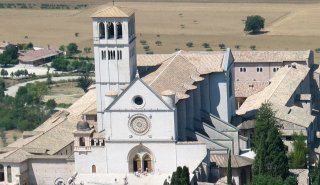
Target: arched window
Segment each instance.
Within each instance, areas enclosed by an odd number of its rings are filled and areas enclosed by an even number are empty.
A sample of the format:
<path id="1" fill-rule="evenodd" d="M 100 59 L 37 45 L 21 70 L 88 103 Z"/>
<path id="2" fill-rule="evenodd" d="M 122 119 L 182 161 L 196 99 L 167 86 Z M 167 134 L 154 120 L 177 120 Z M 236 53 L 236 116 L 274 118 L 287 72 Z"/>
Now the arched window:
<path id="1" fill-rule="evenodd" d="M 11 166 L 7 166 L 7 180 L 10 184 L 12 181 L 12 175 L 11 170 Z"/>
<path id="2" fill-rule="evenodd" d="M 92 146 L 96 145 L 94 143 L 94 141 L 95 140 L 91 139 L 91 146 Z"/>
<path id="3" fill-rule="evenodd" d="M 82 137 L 80 137 L 79 140 L 79 145 L 81 146 L 85 146 L 85 139 Z"/>
<path id="4" fill-rule="evenodd" d="M 4 167 L 1 163 L 0 166 L 0 182 L 3 182 L 5 180 L 4 175 Z"/>
<path id="5" fill-rule="evenodd" d="M 92 173 L 96 173 L 96 166 L 94 165 L 92 165 Z"/>
<path id="6" fill-rule="evenodd" d="M 104 39 L 105 37 L 105 27 L 104 23 L 100 22 L 102 23 L 99 23 L 99 37 L 100 39 Z"/>
<path id="7" fill-rule="evenodd" d="M 107 25 L 108 35 L 108 39 L 113 38 L 114 38 L 114 24 L 111 22 L 110 21 Z"/>
<path id="8" fill-rule="evenodd" d="M 117 38 L 120 39 L 118 38 L 123 38 L 122 25 L 119 21 L 116 26 L 117 28 Z"/>

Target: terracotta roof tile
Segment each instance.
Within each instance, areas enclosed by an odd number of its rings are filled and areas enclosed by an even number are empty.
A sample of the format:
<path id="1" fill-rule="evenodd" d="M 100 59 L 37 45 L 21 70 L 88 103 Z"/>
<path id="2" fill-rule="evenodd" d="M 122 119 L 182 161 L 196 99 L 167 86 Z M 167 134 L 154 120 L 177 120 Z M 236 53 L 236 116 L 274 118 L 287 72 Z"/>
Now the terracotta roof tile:
<path id="1" fill-rule="evenodd" d="M 241 167 L 248 166 L 252 165 L 253 161 L 254 160 L 246 157 L 235 155 L 231 155 L 231 167 L 233 168 L 237 168 Z M 211 155 L 210 156 L 210 160 L 211 162 L 215 162 L 219 167 L 226 168 L 228 167 L 228 154 L 213 154 Z"/>
<path id="2" fill-rule="evenodd" d="M 278 62 L 291 61 L 291 62 L 306 61 L 309 57 L 311 52 L 312 51 L 309 50 L 305 51 L 234 51 L 232 52 L 236 63 L 245 62 Z"/>
<path id="3" fill-rule="evenodd" d="M 92 18 L 107 17 L 114 17 L 121 18 L 130 17 L 133 13 L 134 15 L 134 10 L 128 8 L 122 7 L 113 6 L 111 7 L 106 7 L 101 9 L 97 11 L 92 15 L 91 16 Z"/>
<path id="4" fill-rule="evenodd" d="M 26 53 L 21 54 L 21 56 L 19 58 L 20 61 L 25 62 L 32 62 L 37 60 L 46 58 L 54 56 L 56 56 L 62 53 L 61 51 L 53 49 L 39 49 L 41 50 L 30 51 Z"/>
<path id="5" fill-rule="evenodd" d="M 268 81 L 237 81 L 234 83 L 235 87 L 235 97 L 247 97 L 257 93 L 261 91 L 266 87 L 268 86 L 270 82 Z"/>
<path id="6" fill-rule="evenodd" d="M 301 82 L 308 74 L 310 69 L 306 65 L 295 64 L 294 63 L 295 67 L 291 67 L 287 66 L 280 68 L 278 72 L 272 77 L 270 81 L 272 83 L 265 88 L 261 91 L 248 97 L 238 110 L 237 113 L 239 115 L 243 115 L 247 112 L 254 110 L 256 110 L 260 107 L 262 103 L 267 102 L 274 104 L 286 105 L 288 101 L 294 93 Z"/>

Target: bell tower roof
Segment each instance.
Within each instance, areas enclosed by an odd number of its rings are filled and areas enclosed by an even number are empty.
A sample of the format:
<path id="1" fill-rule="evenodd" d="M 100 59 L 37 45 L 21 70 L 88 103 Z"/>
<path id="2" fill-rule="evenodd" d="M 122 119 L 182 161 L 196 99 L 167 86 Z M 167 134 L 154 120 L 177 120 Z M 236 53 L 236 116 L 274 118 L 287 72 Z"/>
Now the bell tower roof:
<path id="1" fill-rule="evenodd" d="M 113 6 L 111 7 L 105 7 L 97 11 L 92 15 L 90 16 L 93 18 L 109 18 L 107 17 L 114 18 L 125 18 L 130 17 L 133 13 L 134 15 L 134 10 L 132 9 L 127 8 L 123 7 Z"/>

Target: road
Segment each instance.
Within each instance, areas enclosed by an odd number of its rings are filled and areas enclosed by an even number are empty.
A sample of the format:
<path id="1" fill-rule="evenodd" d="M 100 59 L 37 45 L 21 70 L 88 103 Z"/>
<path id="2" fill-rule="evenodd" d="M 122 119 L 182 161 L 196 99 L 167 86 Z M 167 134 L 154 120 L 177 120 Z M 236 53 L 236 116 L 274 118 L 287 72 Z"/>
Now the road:
<path id="1" fill-rule="evenodd" d="M 46 78 L 41 78 L 43 79 L 39 79 L 26 82 L 17 84 L 6 89 L 5 94 L 11 96 L 15 96 L 17 91 L 18 91 L 19 87 L 25 86 L 27 83 L 42 82 L 46 81 L 48 79 Z M 52 77 L 52 81 L 69 80 L 71 80 L 79 78 L 79 76 L 64 76 L 62 77 Z"/>

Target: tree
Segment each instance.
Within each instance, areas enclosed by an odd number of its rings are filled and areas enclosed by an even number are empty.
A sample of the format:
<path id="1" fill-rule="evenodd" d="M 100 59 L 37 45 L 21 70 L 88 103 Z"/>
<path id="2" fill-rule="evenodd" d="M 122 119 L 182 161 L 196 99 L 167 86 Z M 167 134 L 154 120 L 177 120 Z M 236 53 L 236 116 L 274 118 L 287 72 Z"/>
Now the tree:
<path id="1" fill-rule="evenodd" d="M 173 172 L 172 174 L 171 181 L 170 185 L 172 185 L 176 184 L 177 181 L 176 172 Z"/>
<path id="2" fill-rule="evenodd" d="M 85 53 L 91 53 L 91 48 L 89 47 L 85 47 L 84 49 Z"/>
<path id="3" fill-rule="evenodd" d="M 317 167 L 310 173 L 310 177 L 311 179 L 312 185 L 320 185 L 320 162 L 318 161 Z"/>
<path id="4" fill-rule="evenodd" d="M 186 46 L 190 48 L 191 47 L 193 47 L 193 42 L 188 42 L 187 41 Z"/>
<path id="5" fill-rule="evenodd" d="M 190 175 L 188 167 L 184 166 L 183 165 L 182 174 L 181 176 L 183 184 L 189 184 L 190 180 Z"/>
<path id="6" fill-rule="evenodd" d="M 67 51 L 69 55 L 73 55 L 77 53 L 78 53 L 78 47 L 76 43 L 70 43 L 69 45 L 68 43 L 67 50 Z"/>
<path id="7" fill-rule="evenodd" d="M 253 135 L 253 139 L 254 151 L 256 152 L 256 156 L 253 165 L 253 175 L 267 175 L 275 177 L 278 176 L 282 177 L 284 179 L 288 176 L 289 172 L 288 159 L 286 153 L 287 149 L 283 142 L 279 131 L 277 127 L 278 123 L 274 116 L 274 113 L 272 109 L 272 105 L 269 103 L 264 103 L 257 112 L 256 119 L 255 131 Z"/>
<path id="8" fill-rule="evenodd" d="M 87 92 L 89 87 L 93 82 L 92 78 L 90 78 L 89 73 L 90 72 L 84 72 L 86 73 L 81 73 L 83 74 L 79 77 L 81 78 L 78 78 L 78 86 L 84 90 L 84 92 Z"/>
<path id="9" fill-rule="evenodd" d="M 39 103 L 43 98 L 44 95 L 48 93 L 48 88 L 45 82 L 36 82 L 34 83 L 28 83 L 26 86 L 27 90 L 27 94 L 31 97 L 32 97 L 32 101 L 35 103 Z"/>
<path id="10" fill-rule="evenodd" d="M 256 46 L 254 45 L 250 45 L 250 49 L 252 50 L 256 50 Z"/>
<path id="11" fill-rule="evenodd" d="M 274 177 L 266 175 L 257 175 L 259 176 L 254 176 L 250 185 L 297 185 L 297 180 L 296 176 L 290 176 L 284 180 L 283 181 L 281 177 Z"/>
<path id="12" fill-rule="evenodd" d="M 204 43 L 201 45 L 205 48 L 210 48 L 210 44 L 208 43 Z"/>
<path id="13" fill-rule="evenodd" d="M 229 151 L 228 161 L 227 174 L 227 183 L 228 185 L 232 185 L 232 175 L 231 160 L 231 151 Z"/>
<path id="14" fill-rule="evenodd" d="M 60 51 L 65 51 L 65 46 L 63 45 L 62 44 L 59 48 Z"/>
<path id="15" fill-rule="evenodd" d="M 54 99 L 50 99 L 46 102 L 46 106 L 51 110 L 53 110 L 57 105 L 57 104 Z"/>
<path id="16" fill-rule="evenodd" d="M 149 50 L 150 49 L 149 45 L 145 45 L 143 46 L 144 50 Z"/>
<path id="17" fill-rule="evenodd" d="M 3 70 L 2 68 L 0 73 L 2 77 L 6 77 L 8 75 L 8 71 L 4 69 Z"/>
<path id="18" fill-rule="evenodd" d="M 13 65 L 18 64 L 18 48 L 15 46 L 9 45 L 6 49 L 1 55 L 0 53 L 0 64 L 5 66 L 6 67 L 8 65 Z"/>
<path id="19" fill-rule="evenodd" d="M 305 136 L 303 136 L 301 132 L 298 136 L 298 134 L 294 133 L 293 138 L 293 151 L 289 153 L 289 164 L 290 168 L 297 169 L 301 169 L 306 167 L 306 161 L 307 163 L 306 156 L 308 151 L 307 148 L 305 141 Z"/>
<path id="20" fill-rule="evenodd" d="M 26 49 L 33 49 L 34 46 L 32 42 L 29 42 L 26 47 L 28 48 Z"/>
<path id="21" fill-rule="evenodd" d="M 0 80 L 0 98 L 5 96 L 5 92 L 4 94 L 5 90 L 5 83 L 3 79 L 1 77 Z"/>
<path id="22" fill-rule="evenodd" d="M 190 176 L 188 167 L 184 166 L 183 165 L 183 169 L 181 166 L 178 166 L 175 172 L 173 172 L 170 185 L 188 185 L 190 181 L 190 177 L 188 176 Z"/>
<path id="23" fill-rule="evenodd" d="M 157 41 L 154 43 L 158 46 L 162 45 L 162 42 L 158 40 L 159 41 Z"/>
<path id="24" fill-rule="evenodd" d="M 247 18 L 245 22 L 245 26 L 244 31 L 254 33 L 260 32 L 259 31 L 264 28 L 265 19 L 262 17 L 258 15 L 254 15 L 250 16 L 247 16 Z"/>
<path id="25" fill-rule="evenodd" d="M 225 44 L 222 43 L 218 45 L 220 48 L 221 49 L 225 49 Z"/>
<path id="26" fill-rule="evenodd" d="M 51 65 L 52 67 L 59 71 L 69 71 L 67 70 L 67 66 L 68 66 L 70 62 L 67 60 L 61 57 L 57 57 L 59 58 L 54 59 Z"/>

